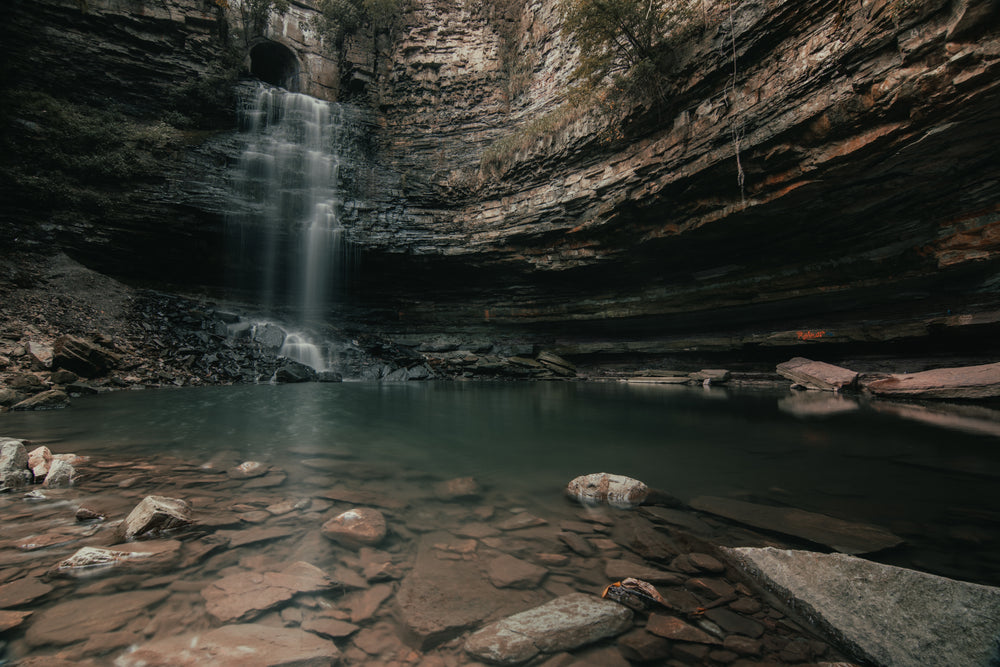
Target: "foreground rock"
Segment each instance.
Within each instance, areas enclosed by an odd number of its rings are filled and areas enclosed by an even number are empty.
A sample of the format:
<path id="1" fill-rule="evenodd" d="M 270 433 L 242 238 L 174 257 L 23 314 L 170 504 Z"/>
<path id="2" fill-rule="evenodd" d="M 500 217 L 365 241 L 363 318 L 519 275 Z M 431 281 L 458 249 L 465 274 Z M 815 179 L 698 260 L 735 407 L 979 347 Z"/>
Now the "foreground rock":
<path id="1" fill-rule="evenodd" d="M 350 548 L 360 548 L 364 546 L 374 546 L 383 540 L 387 533 L 387 526 L 384 516 L 377 510 L 370 508 L 353 508 L 342 513 L 324 523 L 321 530 L 323 535 L 332 540 Z"/>
<path id="2" fill-rule="evenodd" d="M 225 626 L 203 633 L 192 633 L 155 641 L 125 653 L 115 660 L 116 667 L 199 667 L 203 665 L 218 667 L 273 667 L 288 665 L 299 667 L 316 667 L 336 664 L 341 656 L 335 644 L 314 634 L 295 628 L 280 628 L 256 624 L 238 624 Z"/>
<path id="3" fill-rule="evenodd" d="M 939 369 L 907 374 L 894 374 L 887 378 L 877 379 L 863 383 L 864 389 L 878 396 L 938 399 L 976 399 L 1000 396 L 1000 362 L 985 365 Z"/>
<path id="4" fill-rule="evenodd" d="M 0 438 L 0 486 L 7 488 L 18 488 L 25 485 L 29 480 L 32 474 L 27 470 L 28 462 L 28 454 L 21 440 L 7 439 Z"/>
<path id="5" fill-rule="evenodd" d="M 290 599 L 296 594 L 321 591 L 331 587 L 335 583 L 321 569 L 300 560 L 279 572 L 242 572 L 227 576 L 211 584 L 202 590 L 202 595 L 206 602 L 206 610 L 222 623 L 251 620 L 262 613 Z"/>
<path id="6" fill-rule="evenodd" d="M 857 381 L 858 373 L 854 371 L 822 362 L 813 361 L 805 358 L 797 357 L 787 362 L 779 364 L 776 369 L 779 374 L 799 385 L 811 389 L 836 392 L 854 387 Z"/>
<path id="7" fill-rule="evenodd" d="M 178 528 L 191 523 L 191 510 L 184 500 L 159 496 L 146 496 L 132 511 L 118 528 L 116 534 L 120 541 L 125 541 Z"/>
<path id="8" fill-rule="evenodd" d="M 629 477 L 601 472 L 580 476 L 570 481 L 565 490 L 566 495 L 586 505 L 593 505 L 605 503 L 614 507 L 625 509 L 636 507 L 642 504 L 647 498 L 649 491 L 648 487 L 640 481 Z"/>
<path id="9" fill-rule="evenodd" d="M 114 631 L 137 618 L 168 596 L 170 591 L 160 590 L 119 593 L 97 597 L 82 597 L 58 604 L 35 614 L 25 636 L 29 646 L 55 645 L 60 646 L 85 640 L 96 634 Z"/>
<path id="10" fill-rule="evenodd" d="M 121 358 L 115 353 L 94 342 L 68 335 L 64 335 L 57 340 L 54 347 L 54 355 L 52 361 L 52 368 L 70 370 L 81 377 L 92 378 L 104 375 L 118 364 Z"/>
<path id="11" fill-rule="evenodd" d="M 850 554 L 870 553 L 897 546 L 903 542 L 902 538 L 876 526 L 850 522 L 820 514 L 809 512 L 795 508 L 777 507 L 718 497 L 698 497 L 691 501 L 691 507 L 752 526 L 797 537 L 828 546 L 835 550 Z"/>
<path id="12" fill-rule="evenodd" d="M 447 532 L 435 532 L 422 536 L 414 566 L 401 583 L 396 598 L 398 617 L 412 643 L 420 650 L 426 651 L 481 623 L 486 619 L 517 612 L 545 600 L 546 594 L 532 590 L 496 589 L 485 577 L 480 564 L 474 561 L 450 559 L 448 552 L 440 547 L 456 539 Z"/>
<path id="13" fill-rule="evenodd" d="M 623 632 L 632 627 L 632 611 L 617 603 L 580 593 L 574 593 L 560 597 L 541 606 L 511 616 L 486 626 L 469 637 L 465 644 L 465 650 L 473 656 L 490 662 L 502 664 L 516 664 L 528 661 L 540 654 L 571 650 Z"/>
<path id="14" fill-rule="evenodd" d="M 1000 647 L 1000 589 L 958 581 L 839 554 L 824 554 L 768 548 L 737 548 L 723 550 L 736 563 L 786 602 L 816 621 L 836 637 L 861 661 L 896 667 L 922 667 L 926 665 L 995 665 Z"/>
<path id="15" fill-rule="evenodd" d="M 32 396 L 14 405 L 11 409 L 17 411 L 59 409 L 67 406 L 70 402 L 69 396 L 64 392 L 60 390 L 51 389 Z"/>

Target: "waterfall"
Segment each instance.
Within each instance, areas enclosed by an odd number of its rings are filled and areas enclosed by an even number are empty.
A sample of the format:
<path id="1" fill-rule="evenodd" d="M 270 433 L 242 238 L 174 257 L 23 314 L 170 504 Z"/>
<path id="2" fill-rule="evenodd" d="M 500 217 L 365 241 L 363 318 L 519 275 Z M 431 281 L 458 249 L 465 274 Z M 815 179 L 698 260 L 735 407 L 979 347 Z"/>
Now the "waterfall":
<path id="1" fill-rule="evenodd" d="M 240 129 L 247 141 L 230 179 L 236 205 L 229 221 L 231 240 L 235 243 L 238 287 L 249 291 L 265 310 L 303 322 L 324 318 L 349 269 L 350 257 L 339 215 L 342 205 L 341 170 L 358 150 L 360 127 L 353 109 L 263 84 L 241 86 L 238 113 Z"/>
<path id="2" fill-rule="evenodd" d="M 231 170 L 229 182 L 234 207 L 227 221 L 231 283 L 240 294 L 255 301 L 268 314 L 301 330 L 283 346 L 281 353 L 321 370 L 327 367 L 326 356 L 302 329 L 328 322 L 333 302 L 341 296 L 351 268 L 352 256 L 339 215 L 344 203 L 342 189 L 346 174 L 363 158 L 362 125 L 355 109 L 260 83 L 240 85 L 238 114 L 240 137 L 245 141 L 238 161 Z"/>

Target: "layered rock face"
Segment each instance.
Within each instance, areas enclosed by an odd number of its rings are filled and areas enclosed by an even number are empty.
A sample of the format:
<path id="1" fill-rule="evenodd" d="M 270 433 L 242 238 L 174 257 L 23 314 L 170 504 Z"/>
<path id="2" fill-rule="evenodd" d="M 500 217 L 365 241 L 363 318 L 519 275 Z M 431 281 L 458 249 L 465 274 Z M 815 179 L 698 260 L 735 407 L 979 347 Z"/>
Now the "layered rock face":
<path id="1" fill-rule="evenodd" d="M 974 342 L 967 352 L 985 355 L 982 341 L 998 329 L 1000 189 L 1000 4 L 995 0 L 874 0 L 862 3 L 745 0 L 737 3 L 707 2 L 678 47 L 657 101 L 611 112 L 562 106 L 576 55 L 561 33 L 555 0 L 472 3 L 420 0 L 391 43 L 381 39 L 348 55 L 355 80 L 376 77 L 369 87 L 375 156 L 370 172 L 343 201 L 342 220 L 361 256 L 356 297 L 377 325 L 413 329 L 510 328 L 560 340 L 562 353 L 705 351 L 902 340 Z M 163 281 L 220 285 L 227 174 L 239 142 L 235 133 L 172 132 L 162 144 L 138 144 L 160 162 L 106 201 L 86 202 L 79 217 L 58 209 L 43 222 L 23 192 L 9 193 L 15 229 L 39 243 L 60 245 L 103 271 Z M 81 15 L 71 0 L 14 4 L 11 63 L 32 75 L 32 87 L 50 92 L 71 79 L 91 105 L 112 96 L 136 115 L 163 112 L 169 94 L 212 73 L 219 27 L 210 4 L 188 0 Z M 345 93 L 329 66 L 299 54 L 300 68 L 328 94 Z M 44 122 L 19 117 L 7 125 L 29 146 L 52 140 Z M 272 24 L 273 37 L 295 49 L 309 5 L 296 5 L 296 26 Z M 46 25 L 50 41 L 32 39 Z"/>

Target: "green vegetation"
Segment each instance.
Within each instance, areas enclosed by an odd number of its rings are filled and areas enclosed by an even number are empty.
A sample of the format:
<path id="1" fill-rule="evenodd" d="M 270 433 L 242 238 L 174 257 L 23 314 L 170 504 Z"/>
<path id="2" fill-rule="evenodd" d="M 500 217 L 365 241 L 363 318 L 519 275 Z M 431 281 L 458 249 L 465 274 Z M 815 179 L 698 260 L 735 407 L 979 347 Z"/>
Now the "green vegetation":
<path id="1" fill-rule="evenodd" d="M 352 33 L 367 25 L 374 34 L 392 33 L 400 24 L 405 8 L 405 0 L 318 0 L 317 7 L 320 11 L 314 26 L 323 37 L 329 49 L 341 49 L 345 36 Z"/>
<path id="2" fill-rule="evenodd" d="M 562 0 L 560 7 L 563 21 L 562 31 L 573 39 L 580 51 L 580 63 L 573 76 L 582 85 L 592 88 L 599 88 L 613 81 L 621 90 L 636 91 L 646 87 L 667 69 L 673 49 L 697 27 L 696 0 Z"/>

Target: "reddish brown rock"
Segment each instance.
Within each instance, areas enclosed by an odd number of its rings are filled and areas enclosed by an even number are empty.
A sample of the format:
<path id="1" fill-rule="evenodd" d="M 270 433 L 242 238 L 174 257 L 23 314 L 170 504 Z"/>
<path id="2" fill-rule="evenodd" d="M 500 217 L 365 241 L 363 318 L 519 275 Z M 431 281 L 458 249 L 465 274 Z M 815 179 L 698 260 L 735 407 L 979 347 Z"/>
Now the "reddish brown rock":
<path id="1" fill-rule="evenodd" d="M 300 560 L 279 572 L 243 572 L 227 576 L 205 587 L 202 591 L 208 613 L 223 623 L 251 620 L 268 610 L 300 593 L 321 591 L 331 587 L 333 583 L 322 570 Z"/>
<path id="2" fill-rule="evenodd" d="M 858 377 L 857 372 L 823 362 L 819 362 L 800 357 L 796 357 L 787 362 L 779 364 L 776 369 L 779 374 L 795 383 L 811 389 L 836 392 L 854 387 Z"/>
<path id="3" fill-rule="evenodd" d="M 504 554 L 490 561 L 487 570 L 491 583 L 498 588 L 532 588 L 538 586 L 548 573 L 546 569 L 506 554 Z"/>
<path id="4" fill-rule="evenodd" d="M 937 369 L 907 374 L 897 374 L 863 383 L 864 389 L 878 396 L 902 398 L 945 399 L 979 399 L 1000 396 L 1000 362 L 976 366 Z"/>
<path id="5" fill-rule="evenodd" d="M 370 508 L 353 508 L 342 513 L 324 523 L 321 529 L 322 534 L 326 537 L 347 547 L 358 549 L 364 546 L 375 546 L 385 538 L 387 533 L 387 526 L 384 516 L 377 510 Z"/>
<path id="6" fill-rule="evenodd" d="M 462 477 L 449 480 L 439 483 L 434 486 L 434 490 L 435 496 L 442 500 L 452 501 L 467 500 L 476 498 L 481 495 L 481 490 L 477 481 L 472 477 Z"/>
<path id="7" fill-rule="evenodd" d="M 159 590 L 141 590 L 114 594 L 97 597 L 83 597 L 70 599 L 37 613 L 28 628 L 25 638 L 30 646 L 65 645 L 85 640 L 96 634 L 115 631 L 157 605 L 168 596 L 168 592 Z"/>
<path id="8" fill-rule="evenodd" d="M 34 577 L 25 577 L 0 586 L 0 608 L 6 608 L 15 607 L 27 604 L 46 595 L 53 590 L 53 587 L 40 581 Z"/>
<path id="9" fill-rule="evenodd" d="M 29 617 L 34 613 L 31 611 L 18 611 L 0 610 L 0 632 L 4 632 L 19 626 Z"/>
<path id="10" fill-rule="evenodd" d="M 720 640 L 695 627 L 690 625 L 675 617 L 656 614 L 651 614 L 646 627 L 648 631 L 670 640 L 713 645 L 718 645 L 722 643 Z"/>
<path id="11" fill-rule="evenodd" d="M 164 532 L 184 526 L 191 522 L 191 512 L 189 506 L 184 500 L 159 496 L 146 496 L 132 511 L 116 531 L 116 537 L 121 541 L 126 541 L 156 533 Z"/>
<path id="12" fill-rule="evenodd" d="M 300 629 L 280 628 L 257 624 L 225 625 L 213 630 L 177 636 L 151 642 L 119 656 L 114 663 L 119 667 L 201 667 L 205 665 L 216 667 L 276 667 L 290 665 L 301 667 L 326 667 L 337 663 L 341 654 L 333 642 Z"/>

